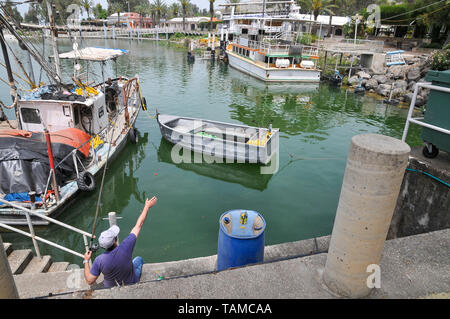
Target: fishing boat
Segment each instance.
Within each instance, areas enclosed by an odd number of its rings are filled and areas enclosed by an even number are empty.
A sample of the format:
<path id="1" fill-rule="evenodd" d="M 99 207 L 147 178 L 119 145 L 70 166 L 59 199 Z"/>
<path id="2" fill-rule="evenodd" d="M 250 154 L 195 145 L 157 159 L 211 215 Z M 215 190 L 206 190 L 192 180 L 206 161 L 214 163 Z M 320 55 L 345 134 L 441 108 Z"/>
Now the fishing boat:
<path id="1" fill-rule="evenodd" d="M 269 163 L 278 150 L 279 130 L 271 127 L 267 128 L 261 128 L 202 119 L 161 114 L 157 114 L 157 121 L 159 125 L 162 136 L 170 142 L 177 145 L 181 148 L 191 150 L 191 151 L 216 158 L 215 162 L 221 162 L 225 158 L 227 163 L 231 162 L 244 163 L 259 163 L 265 165 Z M 173 158 L 174 162 L 179 162 L 178 160 Z M 186 161 L 190 161 L 190 157 Z"/>
<path id="2" fill-rule="evenodd" d="M 224 19 L 230 20 L 230 30 L 233 34 L 233 40 L 227 44 L 226 49 L 229 65 L 236 69 L 266 82 L 320 82 L 321 70 L 316 66 L 319 58 L 318 47 L 297 43 L 297 33 L 292 31 L 293 23 L 289 20 L 290 8 L 294 1 L 279 1 L 267 3 L 263 2 L 228 3 L 221 5 L 227 8 L 231 8 L 231 14 Z M 240 6 L 253 8 L 242 14 L 235 14 Z M 275 2 L 277 7 L 270 9 L 268 5 L 273 5 Z M 279 5 L 283 7 L 280 13 Z M 285 5 L 289 10 L 284 10 Z"/>
<path id="3" fill-rule="evenodd" d="M 27 225 L 27 217 L 24 212 L 16 207 L 25 207 L 36 212 L 31 218 L 34 225 L 48 225 L 47 221 L 36 216 L 40 214 L 53 217 L 63 211 L 79 191 L 90 192 L 95 189 L 95 175 L 129 143 L 137 143 L 137 134 L 134 125 L 141 107 L 145 108 L 145 100 L 142 96 L 138 76 L 130 78 L 121 76 L 105 79 L 104 66 L 107 61 L 114 60 L 129 52 L 119 49 L 90 47 L 71 51 L 54 56 L 55 61 L 68 58 L 74 62 L 74 71 L 71 83 L 63 82 L 60 72 L 52 70 L 51 65 L 30 48 L 26 42 L 7 22 L 0 13 L 0 20 L 18 40 L 21 47 L 27 49 L 53 80 L 51 84 L 36 86 L 27 94 L 19 95 L 12 89 L 14 103 L 8 108 L 15 108 L 16 120 L 7 120 L 4 115 L 0 125 L 0 165 L 0 223 L 12 225 Z M 102 79 L 99 84 L 83 82 L 78 75 L 80 61 L 97 62 L 101 64 Z M 11 69 L 7 68 L 10 81 L 14 82 Z M 3 50 L 4 59 L 8 60 L 7 50 Z M 5 44 L 4 38 L 0 37 L 3 49 Z"/>

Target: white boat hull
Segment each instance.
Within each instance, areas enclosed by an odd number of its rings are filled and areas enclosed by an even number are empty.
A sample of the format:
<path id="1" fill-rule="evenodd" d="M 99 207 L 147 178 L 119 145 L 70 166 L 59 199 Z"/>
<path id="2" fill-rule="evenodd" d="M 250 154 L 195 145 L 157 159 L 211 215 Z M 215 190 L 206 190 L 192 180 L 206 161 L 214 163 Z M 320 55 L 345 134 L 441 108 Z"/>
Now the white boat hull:
<path id="1" fill-rule="evenodd" d="M 230 66 L 236 69 L 266 82 L 299 82 L 316 83 L 320 82 L 320 70 L 314 69 L 288 68 L 265 68 L 248 59 L 243 58 L 233 53 L 228 51 L 228 58 Z"/>

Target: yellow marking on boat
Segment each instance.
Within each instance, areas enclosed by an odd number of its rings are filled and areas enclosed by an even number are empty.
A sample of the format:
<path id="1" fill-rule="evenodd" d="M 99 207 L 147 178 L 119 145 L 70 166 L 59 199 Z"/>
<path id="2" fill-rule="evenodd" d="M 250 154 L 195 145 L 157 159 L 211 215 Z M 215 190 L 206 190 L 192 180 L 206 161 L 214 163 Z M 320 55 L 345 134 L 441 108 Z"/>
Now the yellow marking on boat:
<path id="1" fill-rule="evenodd" d="M 250 140 L 246 143 L 250 145 L 261 146 L 265 146 L 268 140 L 272 133 L 268 131 L 264 139 L 263 139 Z"/>
<path id="2" fill-rule="evenodd" d="M 95 149 L 99 146 L 104 143 L 102 139 L 97 135 L 91 140 L 91 144 L 94 149 Z"/>

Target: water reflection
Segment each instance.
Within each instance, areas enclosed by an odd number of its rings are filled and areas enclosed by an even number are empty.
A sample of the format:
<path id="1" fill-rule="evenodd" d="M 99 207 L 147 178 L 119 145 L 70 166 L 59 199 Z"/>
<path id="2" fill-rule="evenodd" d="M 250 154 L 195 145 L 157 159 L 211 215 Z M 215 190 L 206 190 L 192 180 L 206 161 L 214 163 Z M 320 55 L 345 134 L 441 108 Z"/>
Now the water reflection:
<path id="1" fill-rule="evenodd" d="M 234 183 L 239 184 L 245 187 L 262 191 L 266 189 L 272 176 L 271 174 L 260 174 L 260 165 L 240 163 L 214 163 L 210 164 L 204 163 L 183 163 L 175 164 L 171 158 L 171 151 L 174 145 L 162 138 L 157 152 L 158 161 L 172 164 L 181 169 L 191 171 L 203 176 L 224 181 L 230 183 Z"/>

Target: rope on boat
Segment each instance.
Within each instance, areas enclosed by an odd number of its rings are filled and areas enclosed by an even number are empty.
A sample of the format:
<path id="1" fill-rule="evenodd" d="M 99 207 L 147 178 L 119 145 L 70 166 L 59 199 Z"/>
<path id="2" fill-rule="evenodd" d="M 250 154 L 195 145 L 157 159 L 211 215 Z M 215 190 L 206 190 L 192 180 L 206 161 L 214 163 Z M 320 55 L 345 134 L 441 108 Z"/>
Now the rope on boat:
<path id="1" fill-rule="evenodd" d="M 103 189 L 106 172 L 108 164 L 108 161 L 109 157 L 113 138 L 116 126 L 114 124 L 111 134 L 108 150 L 104 168 L 99 193 L 94 220 L 89 247 L 90 248 L 92 248 L 96 225 L 101 198 Z"/>

